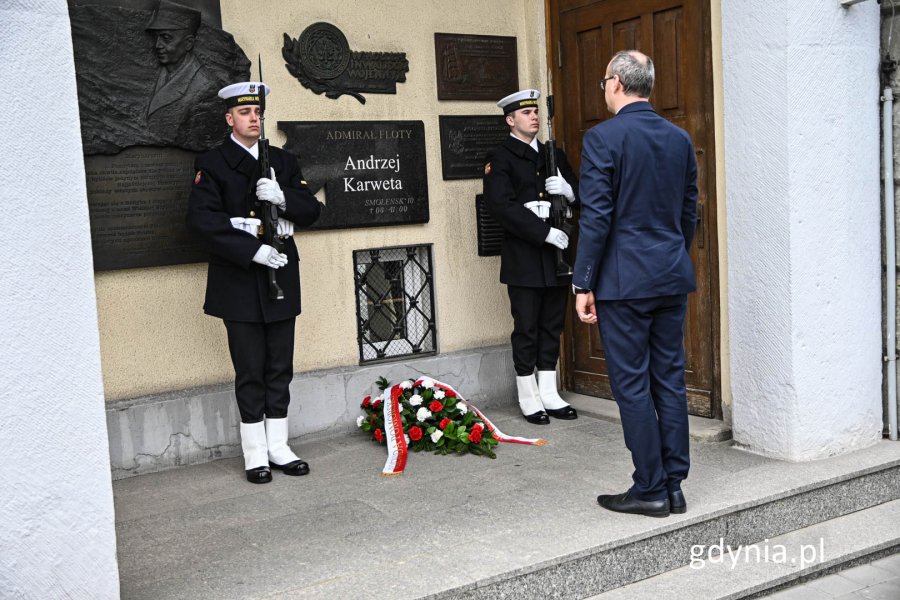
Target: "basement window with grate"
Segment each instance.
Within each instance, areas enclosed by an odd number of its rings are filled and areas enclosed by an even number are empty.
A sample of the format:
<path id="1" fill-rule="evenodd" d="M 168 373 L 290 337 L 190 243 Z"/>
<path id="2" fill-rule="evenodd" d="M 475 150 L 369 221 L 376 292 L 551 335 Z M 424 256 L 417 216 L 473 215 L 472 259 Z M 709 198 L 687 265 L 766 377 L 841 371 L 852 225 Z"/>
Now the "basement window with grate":
<path id="1" fill-rule="evenodd" d="M 435 323 L 431 244 L 358 250 L 353 251 L 355 271 L 355 287 L 357 299 L 357 323 L 360 364 L 413 356 L 435 355 L 436 351 L 436 328 Z"/>

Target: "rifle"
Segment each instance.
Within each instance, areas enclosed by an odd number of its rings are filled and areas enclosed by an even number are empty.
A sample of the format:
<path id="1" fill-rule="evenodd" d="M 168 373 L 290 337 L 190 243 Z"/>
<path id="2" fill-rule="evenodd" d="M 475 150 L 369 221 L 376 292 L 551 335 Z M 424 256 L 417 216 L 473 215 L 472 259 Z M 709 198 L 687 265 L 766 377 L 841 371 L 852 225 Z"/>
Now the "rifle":
<path id="1" fill-rule="evenodd" d="M 259 56 L 259 75 L 260 87 L 259 91 L 260 127 L 260 137 L 258 141 L 258 161 L 261 173 L 260 177 L 270 178 L 269 142 L 265 135 L 264 120 L 266 99 L 265 88 L 262 75 L 261 56 Z M 282 240 L 277 236 L 278 220 L 278 208 L 274 204 L 263 202 L 262 212 L 263 216 L 263 238 L 265 243 L 273 247 L 277 252 L 281 253 L 283 249 Z M 280 300 L 284 298 L 284 294 L 277 282 L 275 270 L 270 268 L 268 274 L 269 300 Z"/>
<path id="2" fill-rule="evenodd" d="M 548 94 L 546 98 L 548 131 L 548 138 L 545 144 L 545 162 L 548 177 L 557 175 L 558 171 L 555 142 L 553 135 L 552 123 L 554 115 L 554 104 L 552 88 L 552 74 L 548 69 Z M 571 216 L 571 209 L 567 198 L 562 195 L 550 195 L 550 219 L 552 227 L 562 230 L 567 235 L 571 235 L 572 227 L 566 219 Z M 567 263 L 563 250 L 556 248 L 556 277 L 562 277 L 572 275 L 574 269 Z"/>

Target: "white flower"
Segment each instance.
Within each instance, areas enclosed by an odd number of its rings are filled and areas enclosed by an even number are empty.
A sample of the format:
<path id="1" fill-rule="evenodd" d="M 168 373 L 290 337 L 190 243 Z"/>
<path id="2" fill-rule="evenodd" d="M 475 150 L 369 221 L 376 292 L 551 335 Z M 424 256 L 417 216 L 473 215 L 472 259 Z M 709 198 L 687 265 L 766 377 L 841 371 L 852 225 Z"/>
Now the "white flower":
<path id="1" fill-rule="evenodd" d="M 401 389 L 408 389 L 413 386 L 412 385 L 411 381 L 408 380 L 404 381 L 399 384 Z"/>
<path id="2" fill-rule="evenodd" d="M 423 399 L 420 395 L 416 394 L 409 399 L 410 406 L 418 406 L 422 404 L 423 400 Z"/>
<path id="3" fill-rule="evenodd" d="M 445 395 L 444 391 L 440 390 L 436 390 L 434 393 L 434 398 L 438 400 L 444 399 Z"/>
<path id="4" fill-rule="evenodd" d="M 417 411 L 416 416 L 417 420 L 421 422 L 427 419 L 433 415 L 426 407 L 422 407 Z"/>
<path id="5" fill-rule="evenodd" d="M 457 404 L 457 410 L 463 414 L 466 414 L 468 411 L 467 407 L 462 403 L 461 402 Z"/>
<path id="6" fill-rule="evenodd" d="M 411 442 L 411 441 L 410 437 L 406 434 L 404 434 L 404 437 L 406 445 L 409 446 Z"/>
<path id="7" fill-rule="evenodd" d="M 433 432 L 430 437 L 433 443 L 437 443 L 439 439 L 443 436 L 443 432 L 442 431 L 438 429 Z"/>
<path id="8" fill-rule="evenodd" d="M 357 427 L 361 427 L 363 423 L 365 420 L 364 415 L 359 415 L 356 422 L 357 423 Z"/>
<path id="9" fill-rule="evenodd" d="M 427 389 L 430 389 L 434 387 L 434 380 L 428 377 L 424 377 L 421 380 L 421 386 Z"/>

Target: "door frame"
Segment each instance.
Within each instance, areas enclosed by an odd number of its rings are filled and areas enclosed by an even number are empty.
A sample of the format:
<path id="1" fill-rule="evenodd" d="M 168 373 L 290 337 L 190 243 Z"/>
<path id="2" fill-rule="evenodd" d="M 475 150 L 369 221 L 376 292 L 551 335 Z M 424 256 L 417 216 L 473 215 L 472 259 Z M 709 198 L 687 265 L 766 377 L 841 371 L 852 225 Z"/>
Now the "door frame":
<path id="1" fill-rule="evenodd" d="M 718 207 L 714 91 L 712 61 L 711 7 L 709 2 L 702 0 L 685 0 L 697 2 L 701 12 L 702 23 L 704 72 L 702 94 L 709 99 L 705 112 L 705 125 L 702 139 L 694 141 L 696 146 L 702 147 L 711 159 L 707 161 L 707 195 L 704 213 L 709 249 L 710 292 L 712 367 L 711 403 L 712 409 L 712 418 L 722 420 L 721 333 L 722 328 L 720 305 L 721 286 L 719 266 L 719 242 Z M 602 0 L 544 0 L 546 43 L 546 63 L 551 71 L 555 85 L 554 94 L 558 93 L 563 79 L 560 69 L 562 50 L 559 34 L 559 16 L 562 5 L 569 9 L 580 8 Z M 571 390 L 574 386 L 574 359 L 573 342 L 567 326 L 563 331 L 560 349 L 560 379 L 564 389 Z M 554 118 L 554 132 L 566 132 L 564 111 L 557 109 Z M 567 324 L 572 317 L 570 301 L 567 306 Z M 565 140 L 559 140 L 558 144 L 565 148 Z M 555 105 L 560 108 L 563 103 L 559 102 Z M 579 166 L 573 165 L 577 172 Z"/>

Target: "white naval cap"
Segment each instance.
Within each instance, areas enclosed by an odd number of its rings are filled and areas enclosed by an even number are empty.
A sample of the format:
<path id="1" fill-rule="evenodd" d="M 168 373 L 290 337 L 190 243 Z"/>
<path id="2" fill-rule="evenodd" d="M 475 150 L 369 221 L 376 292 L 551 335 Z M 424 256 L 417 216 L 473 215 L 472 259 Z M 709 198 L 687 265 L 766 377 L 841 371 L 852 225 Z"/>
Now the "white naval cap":
<path id="1" fill-rule="evenodd" d="M 218 95 L 220 98 L 224 99 L 228 108 L 239 105 L 260 105 L 259 89 L 264 88 L 266 96 L 272 91 L 269 86 L 260 82 L 250 81 L 252 82 L 242 82 L 229 85 L 219 90 Z"/>
<path id="2" fill-rule="evenodd" d="M 540 91 L 533 89 L 525 89 L 509 95 L 497 102 L 497 106 L 503 109 L 505 115 L 519 109 L 534 106 L 538 106 L 538 100 L 540 97 Z"/>

